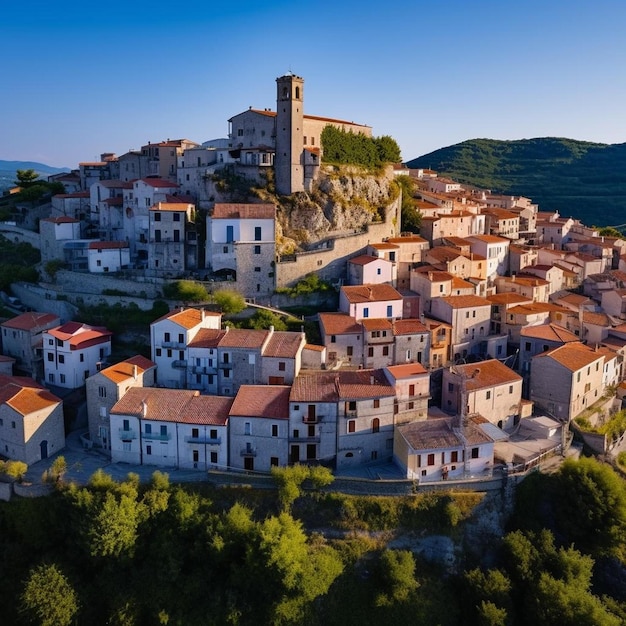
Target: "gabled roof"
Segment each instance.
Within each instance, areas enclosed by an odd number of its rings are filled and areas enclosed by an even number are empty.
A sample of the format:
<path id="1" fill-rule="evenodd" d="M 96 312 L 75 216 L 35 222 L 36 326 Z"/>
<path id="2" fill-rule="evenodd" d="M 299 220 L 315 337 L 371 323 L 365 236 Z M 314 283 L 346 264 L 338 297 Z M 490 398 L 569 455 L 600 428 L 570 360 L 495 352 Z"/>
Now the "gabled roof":
<path id="1" fill-rule="evenodd" d="M 462 377 L 467 390 L 473 390 L 511 383 L 521 381 L 522 377 L 516 373 L 511 369 L 496 359 L 491 359 L 481 362 L 454 366 L 454 370 Z"/>
<path id="2" fill-rule="evenodd" d="M 389 319 L 385 318 L 367 318 L 362 320 L 362 324 L 365 330 L 369 332 L 380 330 L 392 330 L 392 323 Z"/>
<path id="3" fill-rule="evenodd" d="M 354 304 L 360 303 L 394 301 L 402 300 L 401 294 L 394 288 L 390 285 L 386 284 L 369 284 L 371 285 L 348 286 L 340 287 L 349 303 Z"/>
<path id="4" fill-rule="evenodd" d="M 597 351 L 581 343 L 571 342 L 558 347 L 533 357 L 533 359 L 550 359 L 555 361 L 569 370 L 574 372 L 593 363 L 599 359 L 604 358 L 604 354 Z"/>
<path id="5" fill-rule="evenodd" d="M 363 328 L 361 324 L 356 322 L 355 318 L 344 313 L 334 312 L 328 313 L 319 313 L 318 317 L 320 325 L 323 328 L 325 335 L 359 334 L 363 332 Z"/>
<path id="6" fill-rule="evenodd" d="M 9 376 L 0 374 L 0 404 L 6 404 L 19 413 L 24 416 L 39 410 L 62 403 L 60 399 L 31 378 L 15 376 Z"/>
<path id="7" fill-rule="evenodd" d="M 265 385 L 242 385 L 239 389 L 230 410 L 230 417 L 253 417 L 277 419 L 289 419 L 289 398 L 291 390 L 291 386 Z"/>
<path id="8" fill-rule="evenodd" d="M 55 323 L 59 324 L 59 316 L 50 313 L 40 312 L 36 312 L 27 312 L 10 319 L 1 324 L 2 327 L 28 331 L 39 331 Z"/>
<path id="9" fill-rule="evenodd" d="M 149 186 L 156 188 L 178 188 L 180 184 L 165 179 L 159 178 L 152 178 L 146 177 L 139 180 Z"/>
<path id="10" fill-rule="evenodd" d="M 485 298 L 474 295 L 462 295 L 460 296 L 450 296 L 438 298 L 434 300 L 440 300 L 448 304 L 451 308 L 455 309 L 484 306 L 491 306 L 491 302 Z"/>
<path id="11" fill-rule="evenodd" d="M 188 348 L 217 348 L 221 339 L 225 334 L 227 330 L 217 329 L 212 329 L 200 328 L 191 342 L 187 343 Z"/>
<path id="12" fill-rule="evenodd" d="M 413 378 L 416 376 L 420 376 L 424 374 L 428 374 L 427 370 L 419 363 L 408 363 L 398 365 L 388 366 L 386 369 L 393 377 L 396 380 L 408 378 Z"/>
<path id="13" fill-rule="evenodd" d="M 84 349 L 88 347 L 109 341 L 113 333 L 102 327 L 95 327 L 85 324 L 77 322 L 67 322 L 67 323 L 47 331 L 48 334 L 62 341 L 68 341 L 71 350 Z"/>
<path id="14" fill-rule="evenodd" d="M 482 235 L 472 235 L 467 237 L 468 240 L 473 241 L 479 241 L 487 243 L 495 243 L 493 244 L 502 243 L 510 243 L 510 240 L 505 238 L 493 235 L 486 234 Z"/>
<path id="15" fill-rule="evenodd" d="M 229 348 L 260 349 L 266 341 L 270 333 L 269 330 L 246 329 L 231 328 L 220 338 L 219 345 L 220 348 Z"/>
<path id="16" fill-rule="evenodd" d="M 382 370 L 346 370 L 337 372 L 338 380 L 338 395 L 341 400 L 356 400 L 360 399 L 381 397 L 395 395 L 395 389 L 387 380 Z"/>
<path id="17" fill-rule="evenodd" d="M 221 317 L 221 314 L 200 309 L 189 308 L 170 311 L 150 324 L 153 325 L 164 320 L 169 320 L 187 329 L 191 329 L 197 326 L 208 316 Z"/>
<path id="18" fill-rule="evenodd" d="M 305 341 L 303 333 L 290 331 L 274 331 L 263 352 L 263 357 L 286 358 L 296 358 L 297 355 Z"/>
<path id="19" fill-rule="evenodd" d="M 429 330 L 424 323 L 417 319 L 404 319 L 400 320 L 393 321 L 393 332 L 395 336 L 406 335 L 411 335 L 423 333 L 429 333 Z"/>
<path id="20" fill-rule="evenodd" d="M 141 419 L 182 423 L 213 425 L 223 425 L 227 423 L 230 409 L 233 403 L 233 398 L 207 395 L 201 396 L 198 391 L 142 387 L 130 388 L 126 393 L 111 409 L 111 414 L 133 416 Z"/>
<path id="21" fill-rule="evenodd" d="M 455 448 L 464 445 L 464 441 L 461 437 L 453 428 L 453 418 L 437 418 L 403 424 L 397 427 L 399 433 L 413 450 L 433 450 Z M 482 443 L 490 443 L 494 441 L 478 426 L 470 421 L 464 429 L 464 437 L 466 442 L 471 445 L 478 445 Z"/>
<path id="22" fill-rule="evenodd" d="M 349 260 L 348 262 L 354 265 L 359 265 L 363 266 L 377 261 L 382 262 L 386 262 L 385 259 L 376 256 L 368 255 L 360 255 Z"/>
<path id="23" fill-rule="evenodd" d="M 117 384 L 123 381 L 134 377 L 135 373 L 140 374 L 157 366 L 150 360 L 140 355 L 138 355 L 131 358 L 108 367 L 100 371 L 101 374 Z"/>
<path id="24" fill-rule="evenodd" d="M 527 326 L 523 327 L 520 333 L 522 337 L 532 338 L 562 343 L 573 342 L 579 341 L 579 337 L 563 327 L 556 324 L 549 323 L 539 325 Z"/>

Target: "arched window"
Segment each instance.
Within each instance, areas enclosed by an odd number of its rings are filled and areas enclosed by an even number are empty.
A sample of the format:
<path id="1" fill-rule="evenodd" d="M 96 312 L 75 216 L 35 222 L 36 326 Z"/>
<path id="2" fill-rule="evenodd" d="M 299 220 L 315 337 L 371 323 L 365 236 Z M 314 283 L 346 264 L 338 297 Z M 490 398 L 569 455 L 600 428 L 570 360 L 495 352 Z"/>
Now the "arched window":
<path id="1" fill-rule="evenodd" d="M 296 86 L 295 91 L 295 98 L 298 99 L 300 98 L 300 90 L 298 86 Z"/>
<path id="2" fill-rule="evenodd" d="M 380 422 L 379 418 L 374 418 L 372 421 L 372 432 L 374 433 L 378 433 L 380 429 Z"/>

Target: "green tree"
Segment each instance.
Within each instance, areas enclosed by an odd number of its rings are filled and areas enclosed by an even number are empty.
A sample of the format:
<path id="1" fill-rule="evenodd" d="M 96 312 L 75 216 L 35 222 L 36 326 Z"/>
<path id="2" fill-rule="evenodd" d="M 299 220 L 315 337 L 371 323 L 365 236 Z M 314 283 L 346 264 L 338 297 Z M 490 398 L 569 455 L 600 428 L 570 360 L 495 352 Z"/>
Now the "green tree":
<path id="1" fill-rule="evenodd" d="M 23 480 L 24 476 L 28 470 L 28 465 L 24 462 L 13 460 L 9 460 L 5 462 L 0 460 L 0 473 L 4 474 L 19 481 Z"/>
<path id="2" fill-rule="evenodd" d="M 378 156 L 381 162 L 392 163 L 401 163 L 401 152 L 398 143 L 391 137 L 386 135 L 375 138 L 374 141 L 378 152 Z"/>
<path id="3" fill-rule="evenodd" d="M 272 325 L 276 331 L 283 331 L 287 330 L 287 325 L 282 317 L 273 312 L 262 309 L 258 309 L 249 321 L 249 327 L 255 329 L 267 329 Z"/>
<path id="4" fill-rule="evenodd" d="M 271 468 L 271 474 L 278 486 L 278 490 L 279 500 L 284 510 L 289 510 L 294 501 L 301 495 L 303 482 L 310 476 L 309 467 L 299 464 L 285 467 L 275 466 Z"/>
<path id="5" fill-rule="evenodd" d="M 411 552 L 406 550 L 393 550 L 385 549 L 379 557 L 376 570 L 376 576 L 378 592 L 374 600 L 375 606 L 390 606 L 397 603 L 405 602 L 413 591 L 417 589 L 418 585 L 415 575 L 415 561 Z"/>
<path id="6" fill-rule="evenodd" d="M 241 294 L 236 291 L 229 289 L 220 289 L 213 294 L 213 300 L 221 309 L 222 313 L 225 315 L 236 315 L 245 309 L 246 305 L 245 300 Z"/>
<path id="7" fill-rule="evenodd" d="M 17 180 L 15 182 L 16 185 L 25 188 L 30 187 L 38 183 L 44 181 L 39 181 L 39 176 L 34 169 L 28 169 L 22 170 L 18 169 L 16 172 L 16 176 Z"/>
<path id="8" fill-rule="evenodd" d="M 21 609 L 30 622 L 39 626 L 66 626 L 71 624 L 79 608 L 77 594 L 65 576 L 56 565 L 41 565 L 31 570 L 21 598 Z"/>
<path id="9" fill-rule="evenodd" d="M 400 188 L 402 193 L 401 210 L 401 229 L 405 232 L 419 233 L 421 224 L 421 214 L 417 206 L 417 201 L 415 198 L 416 187 L 414 181 L 408 176 L 402 176 L 395 177 L 395 181 Z"/>
<path id="10" fill-rule="evenodd" d="M 620 231 L 613 227 L 608 226 L 597 229 L 599 236 L 604 237 L 614 237 L 624 239 L 624 234 Z"/>
<path id="11" fill-rule="evenodd" d="M 174 300 L 179 300 L 185 302 L 206 302 L 209 298 L 208 293 L 203 285 L 189 280 L 180 280 L 164 285 L 163 289 L 163 293 L 166 298 Z"/>

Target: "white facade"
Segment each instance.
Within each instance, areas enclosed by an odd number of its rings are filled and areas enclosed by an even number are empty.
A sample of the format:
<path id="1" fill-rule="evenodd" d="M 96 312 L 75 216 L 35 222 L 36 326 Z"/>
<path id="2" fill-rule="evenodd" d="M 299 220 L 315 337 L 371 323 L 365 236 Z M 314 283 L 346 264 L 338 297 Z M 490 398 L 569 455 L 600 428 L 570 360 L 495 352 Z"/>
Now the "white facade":
<path id="1" fill-rule="evenodd" d="M 130 250 L 128 244 L 124 242 L 95 242 L 90 244 L 87 252 L 88 268 L 90 273 L 100 273 L 119 272 L 122 268 L 127 267 L 130 263 Z"/>

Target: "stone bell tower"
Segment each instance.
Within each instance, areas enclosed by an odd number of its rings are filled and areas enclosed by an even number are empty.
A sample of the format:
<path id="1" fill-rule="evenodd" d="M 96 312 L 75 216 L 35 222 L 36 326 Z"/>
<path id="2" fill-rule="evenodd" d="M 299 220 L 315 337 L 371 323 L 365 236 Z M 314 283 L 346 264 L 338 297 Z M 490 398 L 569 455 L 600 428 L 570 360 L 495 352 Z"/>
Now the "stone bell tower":
<path id="1" fill-rule="evenodd" d="M 277 87 L 276 127 L 275 156 L 274 163 L 276 190 L 280 195 L 287 195 L 304 190 L 304 178 L 303 153 L 304 149 L 303 128 L 304 115 L 303 108 L 303 78 L 290 73 L 276 79 Z"/>

